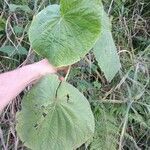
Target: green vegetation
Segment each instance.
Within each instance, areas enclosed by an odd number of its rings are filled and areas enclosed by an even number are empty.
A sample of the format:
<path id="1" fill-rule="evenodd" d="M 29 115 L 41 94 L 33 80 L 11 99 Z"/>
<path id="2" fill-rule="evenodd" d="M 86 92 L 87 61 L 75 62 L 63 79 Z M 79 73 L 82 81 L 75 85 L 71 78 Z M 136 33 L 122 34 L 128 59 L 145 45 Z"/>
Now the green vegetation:
<path id="1" fill-rule="evenodd" d="M 149 82 L 150 58 L 150 10 L 149 11 L 150 4 L 149 0 L 140 0 L 136 1 L 130 0 L 122 1 L 124 0 L 108 1 L 104 0 L 103 2 L 106 12 L 108 13 L 112 23 L 112 32 L 117 47 L 121 62 L 121 66 L 120 70 L 113 80 L 112 79 L 116 73 L 114 70 L 118 70 L 120 66 L 110 58 L 109 53 L 104 53 L 103 46 L 112 43 L 109 50 L 113 52 L 117 50 L 113 44 L 113 40 L 107 41 L 112 37 L 107 19 L 103 19 L 106 21 L 106 26 L 103 25 L 103 37 L 106 37 L 105 41 L 101 41 L 94 47 L 94 51 L 91 50 L 84 58 L 77 63 L 71 66 L 67 81 L 78 89 L 88 100 L 91 106 L 95 119 L 96 126 L 95 131 L 94 138 L 90 140 L 79 148 L 79 150 L 83 150 L 87 149 L 92 150 L 114 150 L 118 149 L 131 150 L 149 150 L 150 146 L 150 86 Z M 39 0 L 5 0 L 0 2 L 0 41 L 1 46 L 0 51 L 0 72 L 4 72 L 41 59 L 32 49 L 31 45 L 28 38 L 28 32 L 33 16 L 50 4 L 55 3 L 59 4 L 59 1 Z M 16 112 L 21 110 L 21 100 L 23 96 L 30 88 L 30 86 L 20 94 L 13 103 L 8 106 L 0 116 L 0 149 L 11 150 L 26 149 L 24 145 L 19 139 L 16 132 Z M 98 56 L 96 49 L 99 49 L 103 55 Z M 102 61 L 102 56 L 104 60 L 108 58 L 109 62 Z M 112 68 L 104 67 L 111 64 L 112 64 Z M 82 143 L 77 142 L 77 147 Z M 80 105 L 78 109 L 85 106 Z M 113 53 L 115 58 L 118 55 Z M 85 111 L 81 113 L 86 113 L 86 106 Z M 78 135 L 80 139 L 82 135 Z M 96 54 L 97 58 L 93 55 Z M 82 119 L 83 123 L 85 118 Z M 87 47 L 91 47 L 89 44 Z M 58 64 L 59 67 L 62 64 Z"/>
<path id="2" fill-rule="evenodd" d="M 91 110 L 88 102 L 84 96 L 75 88 L 69 84 L 65 82 L 61 82 L 56 75 L 48 75 L 41 80 L 29 93 L 28 95 L 24 97 L 22 104 L 22 111 L 17 114 L 17 121 L 18 123 L 16 128 L 19 136 L 26 146 L 32 149 L 38 150 L 45 149 L 57 150 L 66 149 L 75 149 L 79 147 L 84 143 L 90 138 L 92 138 L 94 131 L 95 125 L 94 121 L 94 117 Z"/>

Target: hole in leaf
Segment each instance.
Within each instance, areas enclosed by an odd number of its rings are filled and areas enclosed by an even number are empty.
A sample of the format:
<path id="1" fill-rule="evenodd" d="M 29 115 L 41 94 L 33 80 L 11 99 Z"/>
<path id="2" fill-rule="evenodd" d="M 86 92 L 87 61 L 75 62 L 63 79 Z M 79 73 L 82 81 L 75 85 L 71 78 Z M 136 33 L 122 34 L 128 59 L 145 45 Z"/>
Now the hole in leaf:
<path id="1" fill-rule="evenodd" d="M 70 98 L 69 94 L 67 94 L 67 102 L 69 102 L 69 98 Z"/>
<path id="2" fill-rule="evenodd" d="M 45 117 L 48 115 L 45 113 L 42 114 L 44 118 Z"/>
<path id="3" fill-rule="evenodd" d="M 34 128 L 37 128 L 38 126 L 38 124 L 36 124 L 35 123 Z"/>

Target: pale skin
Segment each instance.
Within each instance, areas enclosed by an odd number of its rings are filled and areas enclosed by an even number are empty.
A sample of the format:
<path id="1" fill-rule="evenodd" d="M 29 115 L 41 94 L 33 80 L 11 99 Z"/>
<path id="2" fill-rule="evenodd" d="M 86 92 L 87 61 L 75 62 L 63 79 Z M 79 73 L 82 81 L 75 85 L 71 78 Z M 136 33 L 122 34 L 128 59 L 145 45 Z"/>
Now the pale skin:
<path id="1" fill-rule="evenodd" d="M 46 59 L 43 60 L 38 62 L 30 65 L 27 65 L 18 69 L 14 70 L 9 72 L 3 73 L 0 74 L 0 113 L 7 105 L 7 104 L 11 102 L 18 94 L 24 90 L 27 86 L 35 81 L 39 80 L 42 76 L 49 74 L 55 74 L 57 71 L 57 69 L 52 66 Z"/>

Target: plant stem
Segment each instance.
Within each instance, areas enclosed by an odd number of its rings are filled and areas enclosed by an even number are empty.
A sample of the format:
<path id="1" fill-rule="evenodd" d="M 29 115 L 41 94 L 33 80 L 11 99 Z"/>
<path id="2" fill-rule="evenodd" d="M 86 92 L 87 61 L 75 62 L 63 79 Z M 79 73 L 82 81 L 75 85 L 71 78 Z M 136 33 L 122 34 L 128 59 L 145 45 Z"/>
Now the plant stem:
<path id="1" fill-rule="evenodd" d="M 71 64 L 68 69 L 67 73 L 65 77 L 65 80 L 66 82 L 69 75 L 71 68 Z"/>
<path id="2" fill-rule="evenodd" d="M 126 129 L 128 122 L 128 115 L 133 102 L 131 102 L 133 101 L 129 102 L 125 116 L 123 126 L 121 133 L 119 145 L 119 150 L 122 150 L 122 143 L 124 139 L 124 135 L 126 131 Z"/>

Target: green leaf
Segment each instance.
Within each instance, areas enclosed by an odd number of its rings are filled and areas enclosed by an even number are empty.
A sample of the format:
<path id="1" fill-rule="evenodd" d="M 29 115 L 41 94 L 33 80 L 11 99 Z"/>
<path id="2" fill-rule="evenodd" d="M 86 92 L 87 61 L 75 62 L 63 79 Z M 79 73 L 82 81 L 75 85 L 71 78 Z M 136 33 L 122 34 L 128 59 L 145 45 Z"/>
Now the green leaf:
<path id="1" fill-rule="evenodd" d="M 13 46 L 6 45 L 6 46 L 0 48 L 0 52 L 2 52 L 6 54 L 10 57 L 11 56 L 13 56 L 17 54 L 23 55 L 27 55 L 28 52 L 27 51 L 24 47 L 20 46 L 19 46 L 16 48 Z"/>
<path id="2" fill-rule="evenodd" d="M 55 4 L 56 5 L 51 5 L 46 8 L 40 12 L 37 16 L 35 16 L 29 30 L 29 38 L 33 48 L 36 52 L 44 57 L 48 58 L 48 59 L 53 65 L 58 67 L 63 66 L 67 66 L 72 64 L 78 61 L 88 53 L 88 52 L 93 46 L 96 42 L 100 34 L 101 29 L 99 7 L 96 1 L 86 0 L 61 0 L 60 6 Z"/>
<path id="3" fill-rule="evenodd" d="M 24 28 L 20 26 L 16 25 L 18 26 L 15 26 L 13 27 L 15 34 L 22 34 L 24 30 Z"/>
<path id="4" fill-rule="evenodd" d="M 19 46 L 18 45 L 16 52 L 16 54 L 23 55 L 27 55 L 28 53 L 27 49 L 25 47 Z"/>
<path id="5" fill-rule="evenodd" d="M 4 31 L 5 29 L 6 20 L 0 17 L 0 31 Z"/>
<path id="6" fill-rule="evenodd" d="M 148 45 L 148 47 L 144 50 L 150 52 L 150 45 Z"/>
<path id="7" fill-rule="evenodd" d="M 97 60 L 99 65 L 101 69 L 104 73 L 107 80 L 110 81 L 111 81 L 119 70 L 121 66 L 118 54 L 117 55 L 117 50 L 112 36 L 111 29 L 110 21 L 106 13 L 104 11 L 102 6 L 101 9 L 102 33 L 99 39 L 94 47 L 94 53 L 96 57 L 96 61 Z"/>
<path id="8" fill-rule="evenodd" d="M 17 12 L 15 11 L 19 10 L 23 11 L 27 13 L 31 13 L 33 11 L 28 7 L 30 6 L 24 5 L 19 5 L 13 4 L 9 4 L 9 10 L 12 12 Z"/>
<path id="9" fill-rule="evenodd" d="M 94 130 L 94 118 L 88 102 L 84 96 L 75 88 L 71 85 L 65 82 L 60 82 L 56 75 L 51 75 L 49 76 L 45 76 L 24 98 L 22 104 L 22 110 L 17 115 L 17 127 L 16 127 L 18 134 L 25 146 L 34 150 L 45 150 L 49 149 L 54 150 L 71 150 L 75 149 L 80 146 L 93 136 Z"/>

